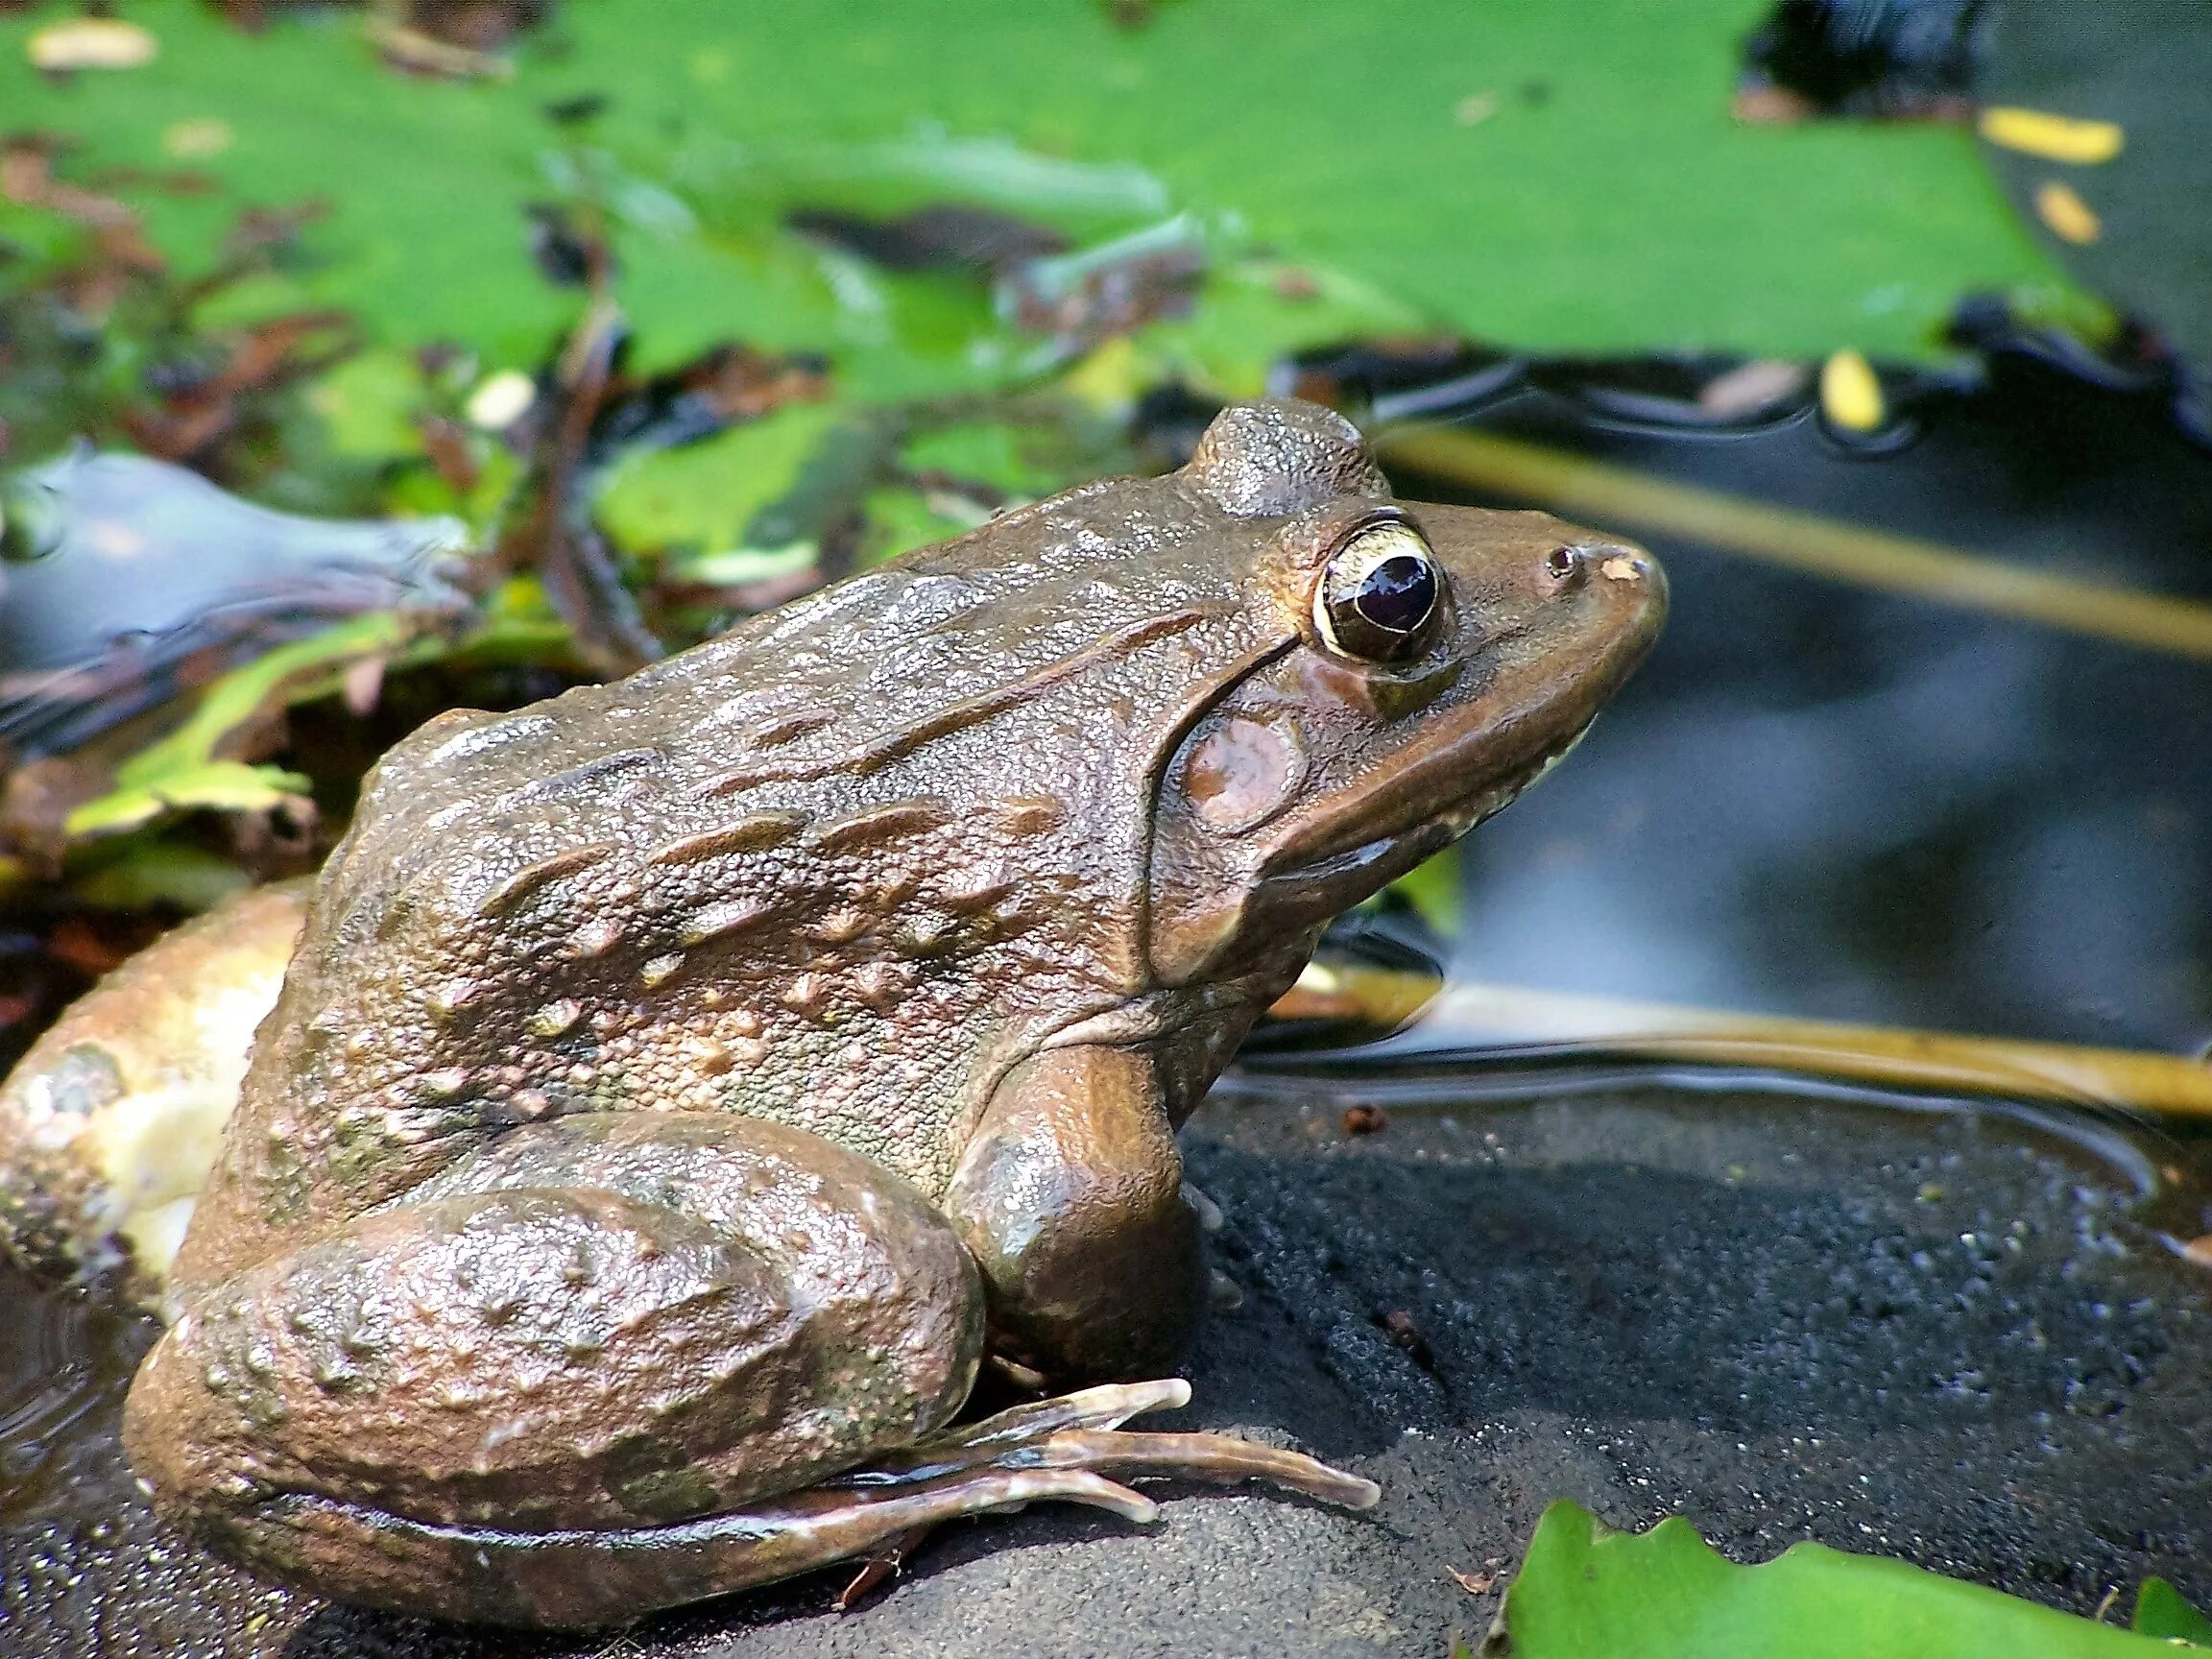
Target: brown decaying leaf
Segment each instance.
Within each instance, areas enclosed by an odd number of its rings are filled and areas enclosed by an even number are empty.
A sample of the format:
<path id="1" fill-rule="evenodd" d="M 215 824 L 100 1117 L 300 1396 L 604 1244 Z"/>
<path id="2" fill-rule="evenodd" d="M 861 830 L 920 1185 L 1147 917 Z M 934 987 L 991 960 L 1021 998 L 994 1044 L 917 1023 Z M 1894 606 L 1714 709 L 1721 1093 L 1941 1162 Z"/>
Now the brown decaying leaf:
<path id="1" fill-rule="evenodd" d="M 167 263 L 144 235 L 136 213 L 119 199 L 60 180 L 55 173 L 55 160 L 68 148 L 66 141 L 46 133 L 17 134 L 0 142 L 0 197 L 16 204 L 52 211 L 82 224 L 92 230 L 98 258 L 68 284 L 70 307 L 93 322 L 105 318 L 132 276 L 164 275 Z"/>
<path id="2" fill-rule="evenodd" d="M 830 376 L 825 361 L 811 356 L 779 356 L 760 352 L 741 343 L 727 343 L 709 349 L 701 358 L 674 372 L 671 377 L 686 395 L 697 398 L 725 424 L 758 419 L 791 403 L 822 400 L 830 395 Z"/>
<path id="3" fill-rule="evenodd" d="M 88 977 L 97 977 L 111 971 L 132 953 L 133 945 L 99 928 L 85 914 L 72 914 L 57 924 L 47 937 L 46 951 Z"/>
<path id="4" fill-rule="evenodd" d="M 927 1525 L 910 1527 L 877 1546 L 833 1600 L 832 1605 L 839 1614 L 854 1611 L 872 1592 L 900 1574 L 908 1555 L 929 1536 L 935 1528 Z"/>
<path id="5" fill-rule="evenodd" d="M 159 458 L 213 471 L 211 451 L 238 428 L 244 399 L 275 391 L 325 371 L 358 349 L 358 334 L 351 319 L 341 311 L 312 311 L 280 317 L 232 333 L 220 342 L 227 359 L 209 373 L 175 376 L 156 393 L 156 402 L 125 410 L 120 417 L 123 429 L 139 447 Z"/>
<path id="6" fill-rule="evenodd" d="M 70 146 L 61 137 L 33 132 L 0 138 L 0 199 L 64 215 L 88 228 L 90 249 L 79 262 L 49 273 L 15 297 L 37 296 L 81 325 L 119 331 L 148 366 L 135 376 L 143 395 L 118 407 L 111 399 L 76 412 L 78 434 L 101 444 L 121 436 L 156 457 L 180 462 L 233 488 L 247 485 L 282 415 L 267 401 L 349 354 L 357 344 L 351 320 L 334 311 L 304 312 L 240 328 L 197 335 L 187 321 L 204 301 L 268 269 L 274 257 L 328 210 L 325 203 L 242 208 L 228 228 L 213 269 L 187 281 L 177 276 L 144 234 L 137 211 L 109 191 L 129 187 L 197 196 L 215 187 L 204 175 L 111 168 L 76 181 L 60 176 Z M 0 325 L 0 373 L 7 373 L 9 328 Z"/>
<path id="7" fill-rule="evenodd" d="M 1065 356 L 1078 356 L 1111 336 L 1131 332 L 1154 321 L 1187 315 L 1194 306 L 1207 263 L 1203 245 L 1169 227 L 1159 227 L 1098 249 L 1058 258 L 1025 260 L 1005 270 L 997 285 L 997 301 L 1002 317 L 1022 330 L 1050 337 Z"/>
<path id="8" fill-rule="evenodd" d="M 554 607 L 571 630 L 579 652 L 597 673 L 614 678 L 659 659 L 663 647 L 644 626 L 581 495 L 587 443 L 606 397 L 623 328 L 620 310 L 605 297 L 593 300 L 566 343 L 537 424 L 522 507 L 502 530 L 492 561 L 496 571 L 535 570 Z"/>
<path id="9" fill-rule="evenodd" d="M 465 426 L 446 417 L 419 413 L 415 421 L 432 467 L 444 484 L 458 496 L 466 497 L 473 493 L 481 478 L 481 469 L 472 451 Z"/>
<path id="10" fill-rule="evenodd" d="M 544 22 L 553 10 L 552 0 L 371 0 L 370 9 L 385 33 L 400 32 L 469 54 L 491 55 L 510 43 L 517 35 Z M 217 7 L 235 26 L 257 33 L 275 13 L 291 10 L 326 9 L 330 0 L 216 0 Z"/>
<path id="11" fill-rule="evenodd" d="M 71 811 L 113 788 L 112 767 L 78 757 L 52 757 L 12 766 L 0 774 L 0 852 L 23 861 L 40 879 L 59 879 L 67 840 L 63 827 Z"/>
<path id="12" fill-rule="evenodd" d="M 593 470 L 628 445 L 690 442 L 797 401 L 821 399 L 830 392 L 827 364 L 812 355 L 775 356 L 735 342 L 720 344 L 677 370 L 642 379 L 623 374 L 620 365 L 627 325 L 611 296 L 613 262 L 595 222 L 573 213 L 559 215 L 560 229 L 582 280 L 594 296 L 565 343 L 540 395 L 516 427 L 527 436 L 527 477 L 517 509 L 498 539 L 492 563 L 493 571 L 534 570 L 572 634 L 578 651 L 594 671 L 612 678 L 656 661 L 663 651 L 590 515 L 587 488 Z M 795 588 L 781 581 L 736 596 L 741 609 L 763 609 L 811 586 L 819 577 L 809 572 Z M 650 589 L 656 607 L 705 596 L 702 589 Z M 434 462 L 444 473 L 456 458 L 440 459 L 436 437 L 426 429 Z"/>
<path id="13" fill-rule="evenodd" d="M 544 22 L 553 12 L 552 0 L 415 0 L 403 7 L 413 27 L 449 44 L 481 52 L 493 52 L 510 43 L 515 36 Z"/>

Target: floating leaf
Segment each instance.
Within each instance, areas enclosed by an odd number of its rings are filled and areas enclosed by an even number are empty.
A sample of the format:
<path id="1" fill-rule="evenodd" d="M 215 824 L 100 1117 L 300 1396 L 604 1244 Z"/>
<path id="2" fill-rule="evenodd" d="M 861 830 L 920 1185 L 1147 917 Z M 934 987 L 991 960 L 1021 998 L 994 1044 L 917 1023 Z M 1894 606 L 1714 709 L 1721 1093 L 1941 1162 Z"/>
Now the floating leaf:
<path id="1" fill-rule="evenodd" d="M 2155 1575 L 2146 1578 L 2138 1593 L 2131 1627 L 2144 1634 L 2212 1649 L 2212 1622 L 2191 1605 L 2171 1583 Z"/>
<path id="2" fill-rule="evenodd" d="M 563 11 L 559 31 L 516 41 L 511 81 L 408 80 L 378 67 L 347 13 L 288 10 L 250 36 L 200 7 L 120 7 L 162 23 L 162 55 L 132 75 L 49 84 L 0 50 L 0 91 L 12 122 L 82 140 L 70 167 L 154 177 L 180 122 L 225 122 L 234 141 L 193 161 L 221 189 L 182 196 L 142 181 L 117 185 L 180 270 L 211 267 L 238 204 L 329 203 L 327 221 L 308 228 L 292 301 L 346 309 L 393 345 L 460 342 L 488 364 L 536 364 L 582 303 L 530 265 L 527 208 L 549 200 L 583 204 L 607 223 L 640 368 L 679 361 L 719 339 L 831 351 L 846 394 L 873 399 L 998 384 L 1035 371 L 1033 345 L 994 313 L 987 281 L 939 272 L 892 273 L 788 230 L 786 214 L 812 206 L 894 216 L 948 201 L 979 205 L 1059 229 L 1080 249 L 1185 212 L 1205 228 L 1210 255 L 1336 272 L 1431 324 L 1528 348 L 1580 351 L 1709 345 L 1771 355 L 1926 353 L 1960 292 L 2056 284 L 2056 275 L 1984 185 L 1967 134 L 1943 128 L 1743 127 L 1726 109 L 1740 44 L 1763 0 L 1471 9 L 1451 0 L 1318 10 L 1288 30 L 1261 0 L 1169 9 L 1143 30 L 1116 29 L 1103 9 L 978 0 L 951 30 L 930 9 L 857 0 L 827 30 L 802 10 L 604 0 Z M 19 45 L 61 14 L 53 4 L 0 21 L 0 46 Z M 1295 320 L 1296 288 L 1252 300 Z"/>
<path id="3" fill-rule="evenodd" d="M 274 810 L 300 798 L 310 785 L 306 777 L 276 767 L 230 761 L 178 762 L 158 768 L 135 767 L 149 781 L 121 787 L 70 812 L 64 830 L 72 838 L 88 838 L 135 830 L 174 812 L 202 809 L 239 813 Z"/>
<path id="4" fill-rule="evenodd" d="M 682 573 L 703 581 L 757 580 L 756 572 L 733 578 L 728 555 L 781 552 L 783 541 L 766 548 L 751 545 L 748 533 L 759 511 L 787 493 L 836 421 L 840 411 L 829 404 L 797 404 L 701 442 L 673 448 L 629 451 L 612 469 L 595 504 L 602 526 L 628 552 L 661 552 L 674 557 Z M 702 575 L 699 560 L 716 564 L 715 574 Z"/>
<path id="5" fill-rule="evenodd" d="M 1733 1565 L 1701 1540 L 1688 1520 L 1671 1517 L 1644 1534 L 1614 1533 L 1571 1502 L 1547 1508 L 1484 1654 L 1521 1659 L 2153 1659 L 2176 1651 L 2167 1641 L 2099 1623 L 1893 1560 L 1845 1553 L 1811 1542 L 1795 1545 L 1767 1564 Z M 2171 1608 L 2154 1598 L 2154 1617 Z"/>

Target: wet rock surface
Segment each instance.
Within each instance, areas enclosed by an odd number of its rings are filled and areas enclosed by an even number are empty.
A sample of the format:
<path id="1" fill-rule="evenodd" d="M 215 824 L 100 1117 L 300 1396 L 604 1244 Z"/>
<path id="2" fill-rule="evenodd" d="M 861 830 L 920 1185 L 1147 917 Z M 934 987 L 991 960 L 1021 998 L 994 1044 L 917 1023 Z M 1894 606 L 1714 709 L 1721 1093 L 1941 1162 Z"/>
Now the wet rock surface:
<path id="1" fill-rule="evenodd" d="M 1543 1504 L 1571 1496 L 1623 1527 L 1679 1509 L 1731 1555 L 1761 1559 L 1799 1538 L 1894 1554 L 2081 1613 L 2153 1572 L 2212 1601 L 2212 1279 L 2166 1251 L 2137 1189 L 2148 1152 L 2113 1139 L 2100 1151 L 1996 1116 L 1922 1116 L 1754 1092 L 1697 1097 L 1644 1086 L 1586 1089 L 1519 1104 L 1455 1104 L 1449 1077 L 1387 1085 L 1388 1127 L 1347 1138 L 1342 1109 L 1379 1085 L 1273 1084 L 1213 1101 L 1191 1135 L 1190 1172 L 1227 1214 L 1214 1258 L 1244 1300 L 1214 1317 L 1189 1366 L 1198 1396 L 1179 1423 L 1294 1441 L 1382 1481 L 1382 1509 L 1360 1518 L 1253 1492 L 1175 1491 L 1149 1531 L 1066 1506 L 948 1527 L 889 1593 L 851 1616 L 830 1609 L 841 1575 L 825 1574 L 611 1634 L 555 1639 L 428 1625 L 270 1593 L 160 1532 L 123 1491 L 111 1397 L 99 1395 L 68 1424 L 67 1479 L 0 1516 L 0 1616 L 10 1655 L 267 1655 L 294 1659 L 518 1659 L 536 1655 L 1126 1654 L 1439 1654 L 1480 1634 Z"/>

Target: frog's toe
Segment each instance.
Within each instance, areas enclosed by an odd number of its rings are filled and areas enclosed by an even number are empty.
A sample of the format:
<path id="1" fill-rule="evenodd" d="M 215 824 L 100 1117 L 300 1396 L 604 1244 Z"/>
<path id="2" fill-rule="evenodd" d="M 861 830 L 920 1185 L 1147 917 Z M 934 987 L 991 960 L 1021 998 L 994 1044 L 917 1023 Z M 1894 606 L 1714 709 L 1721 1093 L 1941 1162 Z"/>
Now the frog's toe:
<path id="1" fill-rule="evenodd" d="M 1133 1416 L 1189 1404 L 1190 1385 L 1180 1378 L 1104 1385 L 1008 1409 L 984 1420 L 942 1432 L 841 1481 L 894 1482 L 914 1473 L 972 1462 L 978 1468 L 1049 1469 L 1107 1476 L 1149 1475 L 1218 1482 L 1258 1479 L 1348 1508 L 1367 1509 L 1379 1503 L 1380 1489 L 1373 1481 L 1332 1467 L 1305 1455 L 1222 1433 L 1126 1431 L 1119 1427 Z"/>

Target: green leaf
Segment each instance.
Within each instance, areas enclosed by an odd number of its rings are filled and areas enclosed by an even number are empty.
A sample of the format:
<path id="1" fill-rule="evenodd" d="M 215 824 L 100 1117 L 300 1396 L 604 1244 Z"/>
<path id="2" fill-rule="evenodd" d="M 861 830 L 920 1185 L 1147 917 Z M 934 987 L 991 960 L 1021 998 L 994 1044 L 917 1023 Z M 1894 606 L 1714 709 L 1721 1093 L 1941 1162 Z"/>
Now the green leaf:
<path id="1" fill-rule="evenodd" d="M 346 662 L 397 648 L 413 631 L 405 619 L 393 612 L 374 612 L 353 617 L 309 637 L 282 644 L 219 678 L 209 688 L 188 721 L 165 738 L 117 767 L 118 783 L 148 787 L 186 770 L 208 765 L 223 738 L 287 692 L 301 689 L 291 683 L 309 675 L 327 683 Z"/>
<path id="2" fill-rule="evenodd" d="M 250 876 L 235 863 L 204 848 L 147 835 L 104 844 L 101 856 L 85 859 L 87 868 L 69 884 L 75 896 L 88 904 L 112 909 L 130 911 L 162 903 L 194 912 L 204 911 L 252 883 Z"/>
<path id="3" fill-rule="evenodd" d="M 778 552 L 749 547 L 746 534 L 759 511 L 786 493 L 837 421 L 839 412 L 829 404 L 795 404 L 757 421 L 736 425 L 710 439 L 671 449 L 631 449 L 616 462 L 596 499 L 600 524 L 628 552 L 675 554 L 685 573 L 706 580 L 747 580 L 765 571 L 731 572 L 729 554 Z M 698 562 L 713 571 L 704 575 Z"/>
<path id="4" fill-rule="evenodd" d="M 1803 1542 L 1764 1565 L 1732 1565 L 1702 1541 L 1687 1520 L 1671 1517 L 1642 1535 L 1612 1532 L 1576 1505 L 1561 1501 L 1546 1510 L 1484 1653 L 1521 1659 L 2150 1659 L 2175 1651 L 2162 1640 L 2085 1620 L 1892 1560 L 1856 1555 Z"/>
<path id="5" fill-rule="evenodd" d="M 281 645 L 217 679 L 182 727 L 117 766 L 114 790 L 76 807 L 64 821 L 64 832 L 74 840 L 123 833 L 180 811 L 199 809 L 244 812 L 271 809 L 309 788 L 308 779 L 277 767 L 252 765 L 218 757 L 217 750 L 229 733 L 266 709 L 326 688 L 351 661 L 397 649 L 411 636 L 411 625 L 397 613 L 380 611 L 354 617 L 308 637 Z"/>
<path id="6" fill-rule="evenodd" d="M 2212 1621 L 2198 1611 L 2167 1580 L 2154 1575 L 2147 1578 L 2139 1589 L 2131 1625 L 2138 1632 L 2212 1649 Z"/>
<path id="7" fill-rule="evenodd" d="M 965 533 L 977 525 L 987 515 L 950 517 L 933 499 L 906 488 L 872 491 L 866 498 L 865 510 L 869 535 L 862 551 L 865 560 L 874 563 Z"/>
<path id="8" fill-rule="evenodd" d="M 905 445 L 901 458 L 905 468 L 917 472 L 936 472 L 1000 491 L 1015 500 L 1036 499 L 1065 488 L 1081 476 L 1096 475 L 1084 465 L 1103 458 L 1092 452 L 1070 454 L 1071 445 L 1053 441 L 1059 434 L 1002 421 L 956 422 L 919 434 Z M 1127 457 L 1115 457 L 1127 469 Z"/>
<path id="9" fill-rule="evenodd" d="M 1465 908 L 1461 893 L 1461 869 L 1458 849 L 1451 849 L 1418 865 L 1392 884 L 1393 889 L 1409 901 L 1427 923 L 1447 938 L 1456 933 L 1464 925 Z"/>
<path id="10" fill-rule="evenodd" d="M 1278 341 L 1334 326 L 1302 285 L 1224 293 L 1242 263 L 1330 274 L 1321 290 L 1354 305 L 1529 349 L 1588 351 L 1695 346 L 1804 356 L 1840 346 L 1921 354 L 1962 290 L 2066 286 L 2001 201 L 1963 132 L 1932 124 L 1745 126 L 1727 112 L 1740 42 L 1767 0 L 1591 0 L 1579 7 L 1470 7 L 1457 0 L 1310 9 L 1288 29 L 1267 0 L 1222 0 L 1161 10 L 1147 28 L 1117 28 L 1107 7 L 974 0 L 954 30 L 931 8 L 871 0 L 837 7 L 730 7 L 700 0 L 592 0 L 516 45 L 513 80 L 461 84 L 400 76 L 378 65 L 355 12 L 289 8 L 249 36 L 206 7 L 144 0 L 115 8 L 160 36 L 160 57 L 136 71 L 40 79 L 23 60 L 27 36 L 69 9 L 53 3 L 0 19 L 0 101 L 11 127 L 68 133 L 70 177 L 110 177 L 184 271 L 209 270 L 239 204 L 329 204 L 266 301 L 343 306 L 389 345 L 459 342 L 490 368 L 538 363 L 582 303 L 531 264 L 524 210 L 546 200 L 587 204 L 609 224 L 642 369 L 725 337 L 831 352 L 845 395 L 869 400 L 1005 385 L 1038 372 L 1043 342 L 1010 329 L 978 276 L 886 272 L 791 234 L 782 215 L 802 204 L 889 213 L 950 198 L 1054 225 L 1082 246 L 1186 212 L 1204 228 L 1220 273 L 1190 325 L 1159 325 L 1163 348 L 1217 359 L 1214 378 L 1241 392 Z M 189 160 L 214 192 L 173 189 L 176 132 L 214 118 L 233 136 L 226 149 Z M 605 112 L 565 128 L 546 110 L 589 97 Z"/>
<path id="11" fill-rule="evenodd" d="M 303 793 L 310 786 L 307 778 L 272 766 L 259 766 L 231 761 L 180 762 L 155 773 L 148 781 L 121 787 L 74 809 L 65 820 L 64 830 L 71 838 L 90 838 L 137 829 L 170 813 L 201 808 L 231 812 L 269 810 Z"/>
<path id="12" fill-rule="evenodd" d="M 319 377 L 306 393 L 310 409 L 323 419 L 332 453 L 347 458 L 379 461 L 421 455 L 424 445 L 414 418 L 426 408 L 425 391 L 421 372 L 406 355 L 390 349 L 373 349 L 351 355 Z"/>

